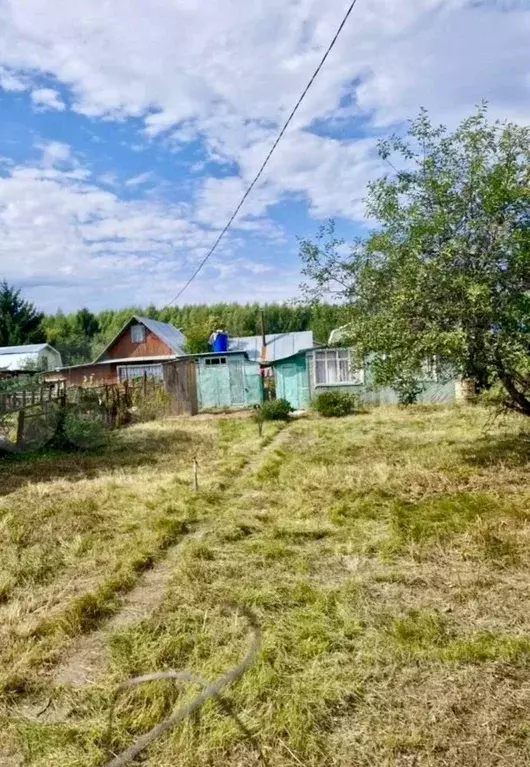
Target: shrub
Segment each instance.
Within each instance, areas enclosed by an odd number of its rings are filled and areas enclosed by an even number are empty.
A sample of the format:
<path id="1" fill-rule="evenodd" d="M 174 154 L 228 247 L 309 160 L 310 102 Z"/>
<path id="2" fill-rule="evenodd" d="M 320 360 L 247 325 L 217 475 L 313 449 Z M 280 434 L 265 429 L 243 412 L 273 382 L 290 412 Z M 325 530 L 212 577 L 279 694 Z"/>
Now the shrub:
<path id="1" fill-rule="evenodd" d="M 261 413 L 263 420 L 289 420 L 290 414 L 294 410 L 289 402 L 284 399 L 277 399 L 264 402 L 264 403 L 261 409 Z"/>
<path id="2" fill-rule="evenodd" d="M 314 409 L 323 416 L 328 417 L 342 417 L 354 413 L 359 407 L 359 402 L 358 397 L 354 394 L 346 392 L 334 391 L 327 391 L 319 394 L 314 401 Z"/>
<path id="3" fill-rule="evenodd" d="M 397 393 L 399 405 L 406 407 L 416 404 L 417 400 L 423 389 L 423 385 L 416 379 L 412 377 L 402 377 L 395 382 L 394 387 Z"/>
<path id="4" fill-rule="evenodd" d="M 92 449 L 103 446 L 107 442 L 108 436 L 107 431 L 102 422 L 89 415 L 73 411 L 67 413 L 64 422 L 64 435 L 70 444 L 82 449 Z"/>

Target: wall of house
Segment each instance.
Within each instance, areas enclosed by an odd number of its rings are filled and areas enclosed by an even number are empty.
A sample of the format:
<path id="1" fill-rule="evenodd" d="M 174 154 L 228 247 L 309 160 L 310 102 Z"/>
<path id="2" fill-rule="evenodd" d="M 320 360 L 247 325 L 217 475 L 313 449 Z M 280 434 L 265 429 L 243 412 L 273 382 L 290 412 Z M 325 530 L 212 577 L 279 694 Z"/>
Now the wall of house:
<path id="1" fill-rule="evenodd" d="M 131 327 L 129 326 L 104 355 L 104 359 L 121 359 L 139 357 L 164 356 L 172 356 L 174 353 L 166 344 L 148 329 L 145 327 L 145 340 L 141 343 L 134 343 L 131 339 Z"/>
<path id="2" fill-rule="evenodd" d="M 38 366 L 43 370 L 53 370 L 54 368 L 61 367 L 62 363 L 61 355 L 57 350 L 50 348 L 42 349 L 38 354 Z"/>
<path id="3" fill-rule="evenodd" d="M 81 386 L 90 383 L 112 384 L 118 382 L 117 377 L 117 368 L 116 364 L 108 363 L 110 364 L 89 364 L 77 367 L 69 368 L 59 371 L 46 374 L 46 381 L 65 380 L 67 386 Z"/>
<path id="4" fill-rule="evenodd" d="M 196 367 L 197 381 L 198 405 L 200 410 L 222 408 L 243 408 L 261 404 L 263 400 L 263 387 L 259 364 L 247 360 L 244 355 L 212 355 L 212 357 L 204 357 L 198 358 Z M 209 364 L 213 358 L 227 360 L 221 364 Z"/>
<path id="5" fill-rule="evenodd" d="M 357 385 L 348 384 L 323 386 L 315 384 L 312 353 L 308 352 L 306 357 L 311 401 L 323 391 L 343 391 L 356 394 L 363 403 L 375 405 L 393 405 L 399 403 L 397 392 L 390 387 L 372 388 L 372 380 L 370 372 L 370 366 L 366 365 L 364 369 L 364 383 Z M 436 381 L 428 380 L 421 381 L 423 388 L 417 399 L 417 404 L 449 404 L 456 401 L 458 397 L 458 379 L 447 375 Z"/>

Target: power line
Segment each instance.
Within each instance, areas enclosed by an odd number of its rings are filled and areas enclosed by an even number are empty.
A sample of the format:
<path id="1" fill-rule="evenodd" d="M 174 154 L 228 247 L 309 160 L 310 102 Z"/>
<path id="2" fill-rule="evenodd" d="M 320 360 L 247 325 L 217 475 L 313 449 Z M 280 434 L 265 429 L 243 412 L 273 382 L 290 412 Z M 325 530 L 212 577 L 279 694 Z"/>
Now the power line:
<path id="1" fill-rule="evenodd" d="M 203 268 L 211 256 L 230 227 L 250 193 L 261 176 L 272 155 L 301 104 L 323 66 L 339 37 L 351 13 L 358 0 L 352 0 L 336 32 L 317 67 L 292 110 L 269 151 L 256 175 L 242 197 L 240 201 L 223 229 L 220 233 L 213 245 L 186 283 L 175 296 L 165 307 L 169 306 L 179 299 Z"/>

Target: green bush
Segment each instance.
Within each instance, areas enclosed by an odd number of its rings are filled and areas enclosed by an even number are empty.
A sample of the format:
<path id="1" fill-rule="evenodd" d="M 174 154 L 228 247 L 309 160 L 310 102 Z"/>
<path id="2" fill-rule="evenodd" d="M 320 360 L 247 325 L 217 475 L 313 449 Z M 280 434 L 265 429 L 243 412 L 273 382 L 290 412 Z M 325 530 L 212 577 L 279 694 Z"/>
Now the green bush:
<path id="1" fill-rule="evenodd" d="M 108 438 L 107 430 L 101 421 L 96 419 L 92 416 L 73 411 L 66 413 L 64 421 L 64 435 L 69 442 L 76 447 L 83 449 L 92 449 L 103 446 L 107 442 Z"/>
<path id="2" fill-rule="evenodd" d="M 274 420 L 289 420 L 290 414 L 294 410 L 289 402 L 284 399 L 277 399 L 264 402 L 261 411 L 262 418 L 269 421 Z"/>
<path id="3" fill-rule="evenodd" d="M 328 417 L 342 417 L 353 413 L 359 409 L 359 402 L 358 398 L 355 394 L 338 391 L 326 391 L 319 394 L 314 401 L 314 409 L 323 416 Z"/>

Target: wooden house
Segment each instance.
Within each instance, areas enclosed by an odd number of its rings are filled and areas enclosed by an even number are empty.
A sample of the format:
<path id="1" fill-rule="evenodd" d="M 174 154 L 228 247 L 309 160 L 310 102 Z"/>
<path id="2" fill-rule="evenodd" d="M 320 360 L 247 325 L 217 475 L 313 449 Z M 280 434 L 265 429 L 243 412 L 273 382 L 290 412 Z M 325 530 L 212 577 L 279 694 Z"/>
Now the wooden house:
<path id="1" fill-rule="evenodd" d="M 375 387 L 369 361 L 360 367 L 355 362 L 352 350 L 346 347 L 326 347 L 303 350 L 287 358 L 272 363 L 276 381 L 276 397 L 288 400 L 295 409 L 303 410 L 308 409 L 312 400 L 320 393 L 326 391 L 343 391 L 356 394 L 363 403 L 375 405 L 382 404 L 398 404 L 398 393 L 390 387 Z M 418 382 L 422 388 L 416 401 L 420 404 L 448 404 L 460 398 L 460 382 L 455 376 L 437 370 L 435 366 L 426 366 Z"/>
<path id="2" fill-rule="evenodd" d="M 185 355 L 184 347 L 186 342 L 185 336 L 170 324 L 156 321 L 146 317 L 132 316 L 115 337 L 93 362 L 56 369 L 47 376 L 48 380 L 64 379 L 69 386 L 103 383 L 110 384 L 145 376 L 163 378 L 163 363 Z"/>

